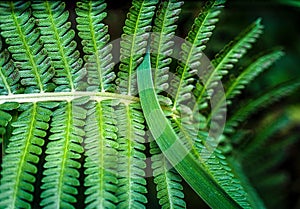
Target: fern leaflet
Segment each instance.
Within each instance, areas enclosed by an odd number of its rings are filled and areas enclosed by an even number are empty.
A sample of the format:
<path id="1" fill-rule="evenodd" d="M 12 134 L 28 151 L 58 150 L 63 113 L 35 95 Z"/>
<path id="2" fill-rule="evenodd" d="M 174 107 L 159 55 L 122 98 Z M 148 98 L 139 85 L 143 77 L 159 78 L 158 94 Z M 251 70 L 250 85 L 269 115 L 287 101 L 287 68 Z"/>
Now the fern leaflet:
<path id="1" fill-rule="evenodd" d="M 199 91 L 199 87 L 195 92 L 196 100 L 196 105 L 203 105 L 204 101 L 210 98 L 216 81 L 221 80 L 224 75 L 228 73 L 228 70 L 232 69 L 235 63 L 237 63 L 239 59 L 243 56 L 256 40 L 262 32 L 263 27 L 260 19 L 258 19 L 244 31 L 240 34 L 232 41 L 223 48 L 216 56 L 212 61 L 212 68 L 208 66 L 207 72 L 201 74 L 204 84 Z M 194 111 L 197 109 L 195 105 Z"/>
<path id="2" fill-rule="evenodd" d="M 146 48 L 149 36 L 148 32 L 151 30 L 151 22 L 156 8 L 157 0 L 133 0 L 132 3 L 132 7 L 131 7 L 123 28 L 124 33 L 121 37 L 122 39 L 120 45 L 121 46 L 120 53 L 120 59 L 121 63 L 119 67 L 119 70 L 117 82 L 119 89 L 120 94 L 135 95 L 137 94 L 136 78 L 135 71 L 138 65 L 141 63 L 143 54 L 146 52 Z"/>
<path id="3" fill-rule="evenodd" d="M 275 50 L 274 52 L 268 54 L 261 57 L 248 66 L 237 78 L 230 82 L 228 89 L 226 91 L 226 99 L 229 104 L 231 99 L 238 94 L 240 94 L 242 89 L 260 73 L 264 70 L 268 68 L 276 61 L 283 56 L 283 52 Z"/>
<path id="4" fill-rule="evenodd" d="M 30 208 L 30 203 L 33 199 L 34 184 L 36 180 L 35 175 L 37 173 L 37 169 L 36 165 L 39 160 L 39 156 L 42 152 L 41 146 L 44 144 L 44 139 L 47 134 L 46 132 L 49 126 L 48 124 L 52 111 L 48 110 L 49 104 L 37 103 L 27 104 L 21 105 L 20 110 L 24 110 L 20 115 L 16 121 L 12 123 L 12 127 L 14 127 L 8 146 L 5 150 L 5 154 L 2 165 L 2 175 L 0 189 L 0 200 L 1 198 L 0 207 L 3 208 Z"/>
<path id="5" fill-rule="evenodd" d="M 85 134 L 83 128 L 85 124 L 86 110 L 80 106 L 83 102 L 74 100 L 71 102 L 62 102 L 58 108 L 53 112 L 50 132 L 52 133 L 49 137 L 50 142 L 47 145 L 46 153 L 47 155 L 45 159 L 47 161 L 44 165 L 45 169 L 43 173 L 44 175 L 42 180 L 43 184 L 41 188 L 44 190 L 41 194 L 42 201 L 41 201 L 40 205 L 46 208 L 73 208 L 75 207 L 71 204 L 77 201 L 74 196 L 77 192 L 76 186 L 79 186 L 79 169 L 81 165 L 77 160 L 81 158 L 81 154 L 83 151 L 81 144 L 83 140 L 82 138 Z"/>
<path id="6" fill-rule="evenodd" d="M 86 159 L 84 166 L 86 178 L 85 176 L 84 185 L 88 188 L 85 192 L 86 197 L 85 202 L 87 204 L 87 208 L 115 208 L 118 200 L 115 194 L 117 187 L 117 170 L 118 154 L 116 148 L 118 148 L 118 144 L 116 141 L 117 137 L 116 116 L 113 106 L 114 106 L 113 101 L 106 100 L 108 101 L 98 101 L 90 102 L 87 106 L 88 110 L 87 115 L 87 120 L 85 128 L 86 133 L 86 137 L 84 140 L 84 144 Z"/>
<path id="7" fill-rule="evenodd" d="M 0 94 L 3 95 L 9 95 L 20 92 L 20 86 L 18 82 L 19 82 L 20 77 L 18 71 L 15 67 L 13 62 L 10 58 L 10 55 L 8 51 L 7 50 L 3 50 L 5 51 L 0 52 Z"/>
<path id="8" fill-rule="evenodd" d="M 1 34 L 5 39 L 6 43 L 10 45 L 8 49 L 11 54 L 16 66 L 20 70 L 19 73 L 21 78 L 21 84 L 27 87 L 24 92 L 43 92 L 52 91 L 54 87 L 50 80 L 54 75 L 54 70 L 51 66 L 50 59 L 47 55 L 47 51 L 43 48 L 43 44 L 40 40 L 40 34 L 38 30 L 34 29 L 35 23 L 34 19 L 31 17 L 30 2 L 9 2 L 8 4 L 5 2 L 1 2 L 0 7 L 0 23 Z"/>
<path id="9" fill-rule="evenodd" d="M 134 103 L 130 104 L 120 104 L 117 108 L 116 112 L 118 116 L 118 141 L 119 145 L 118 152 L 119 150 L 118 177 L 118 186 L 117 195 L 119 202 L 117 206 L 119 208 L 129 207 L 136 208 L 145 208 L 144 204 L 148 201 L 147 200 L 144 194 L 147 192 L 146 187 L 145 173 L 144 170 L 146 166 L 145 161 L 146 157 L 144 153 L 145 147 L 143 143 L 145 142 L 144 135 L 145 135 L 144 128 L 144 118 L 139 103 Z"/>
<path id="10" fill-rule="evenodd" d="M 107 91 L 114 91 L 115 87 L 112 83 L 116 76 L 113 70 L 113 65 L 111 51 L 112 47 L 111 45 L 107 45 L 110 39 L 108 32 L 108 26 L 102 23 L 103 20 L 106 16 L 106 12 L 103 11 L 106 7 L 106 3 L 103 1 L 82 1 L 77 3 L 76 14 L 79 16 L 76 18 L 77 24 L 77 28 L 79 31 L 78 35 L 82 40 L 81 42 L 83 46 L 85 66 L 88 74 L 88 78 L 87 81 L 89 85 L 87 89 L 93 91 L 98 90 L 102 92 Z"/>
<path id="11" fill-rule="evenodd" d="M 192 82 L 195 80 L 191 77 L 196 74 L 200 65 L 200 59 L 202 55 L 202 51 L 206 48 L 205 44 L 207 43 L 218 20 L 218 16 L 220 12 L 221 7 L 224 2 L 223 0 L 218 0 L 214 1 L 209 1 L 207 5 L 196 19 L 186 39 L 187 43 L 183 43 L 181 47 L 182 49 L 182 59 L 179 63 L 179 65 L 176 70 L 180 78 L 178 86 L 172 86 L 173 91 L 175 96 L 174 97 L 173 112 L 181 102 L 181 101 L 190 98 L 190 91 L 194 88 Z"/>
<path id="12" fill-rule="evenodd" d="M 75 91 L 76 89 L 80 89 L 79 82 L 85 74 L 85 69 L 80 69 L 82 65 L 82 61 L 79 57 L 80 55 L 79 51 L 75 50 L 77 44 L 73 39 L 75 35 L 74 31 L 70 29 L 71 23 L 67 21 L 69 15 L 67 11 L 65 11 L 65 3 L 58 1 L 44 1 L 38 2 L 36 1 L 32 3 L 33 13 L 34 16 L 37 20 L 37 24 L 41 32 L 41 39 L 44 43 L 44 45 L 48 52 L 48 56 L 52 59 L 52 63 L 56 73 L 54 81 L 58 86 L 54 91 Z"/>
<path id="13" fill-rule="evenodd" d="M 166 1 L 161 3 L 155 17 L 154 22 L 151 44 L 151 65 L 154 70 L 153 74 L 153 78 L 155 88 L 157 93 L 166 90 L 168 87 L 168 76 L 169 66 L 172 60 L 170 57 L 173 51 L 172 46 L 173 48 L 174 42 L 172 39 L 174 36 L 177 25 L 175 24 L 178 19 L 181 8 L 183 2 L 172 0 Z"/>
<path id="14" fill-rule="evenodd" d="M 233 132 L 235 127 L 237 127 L 240 122 L 245 120 L 249 116 L 260 108 L 264 107 L 278 100 L 294 91 L 299 88 L 300 84 L 300 81 L 296 81 L 292 81 L 283 83 L 275 87 L 256 98 L 246 101 L 240 108 L 235 111 L 233 115 L 228 118 L 230 119 L 228 119 L 225 127 L 224 132 L 228 133 L 232 133 Z"/>
<path id="15" fill-rule="evenodd" d="M 183 188 L 181 184 L 182 179 L 181 177 L 174 168 L 171 168 L 171 165 L 159 148 L 155 141 L 152 141 L 150 144 L 151 149 L 150 149 L 152 164 L 153 173 L 154 179 L 154 183 L 156 184 L 157 196 L 158 200 L 159 198 L 159 203 L 163 209 L 171 208 L 169 209 L 182 208 L 186 208 L 186 204 L 184 200 L 183 201 L 184 196 L 183 191 L 182 193 Z"/>

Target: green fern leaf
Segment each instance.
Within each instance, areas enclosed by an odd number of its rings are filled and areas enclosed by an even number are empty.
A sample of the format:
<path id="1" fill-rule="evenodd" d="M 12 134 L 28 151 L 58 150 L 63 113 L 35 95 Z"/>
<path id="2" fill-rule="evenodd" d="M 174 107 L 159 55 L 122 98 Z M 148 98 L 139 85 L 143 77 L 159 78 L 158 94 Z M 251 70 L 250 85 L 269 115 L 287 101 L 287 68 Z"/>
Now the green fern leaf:
<path id="1" fill-rule="evenodd" d="M 213 91 L 214 86 L 216 85 L 215 82 L 221 80 L 223 76 L 227 74 L 229 70 L 233 68 L 235 63 L 237 63 L 242 56 L 243 56 L 256 40 L 262 32 L 263 27 L 261 24 L 261 19 L 258 19 L 244 31 L 240 34 L 232 41 L 223 48 L 216 56 L 214 60 L 212 60 L 212 68 L 208 67 L 208 73 L 202 73 L 201 76 L 204 83 L 202 88 L 202 85 L 200 90 L 199 88 L 195 91 L 196 101 L 196 105 L 200 106 L 199 108 L 210 98 Z M 194 111 L 196 108 L 194 106 Z"/>
<path id="2" fill-rule="evenodd" d="M 240 122 L 243 121 L 253 113 L 259 109 L 268 105 L 278 100 L 296 90 L 300 85 L 300 81 L 292 81 L 286 82 L 279 85 L 268 91 L 256 98 L 246 101 L 240 108 L 236 110 L 232 116 L 230 116 L 226 123 L 225 127 L 224 132 L 228 133 L 232 133 L 233 132 L 235 127 L 237 127 Z"/>
<path id="3" fill-rule="evenodd" d="M 85 168 L 85 178 L 84 185 L 88 188 L 85 192 L 86 197 L 85 202 L 87 204 L 86 208 L 115 208 L 118 201 L 117 197 L 115 195 L 117 188 L 117 170 L 118 154 L 116 148 L 118 148 L 118 144 L 116 141 L 117 137 L 116 116 L 113 107 L 114 106 L 113 101 L 102 101 L 92 102 L 88 104 L 87 120 L 85 128 L 86 133 L 86 137 L 84 140 L 84 144 L 86 159 L 84 166 Z"/>
<path id="4" fill-rule="evenodd" d="M 232 158 L 229 158 L 228 161 L 230 165 L 230 166 L 235 174 L 241 182 L 247 193 L 247 195 L 251 200 L 252 208 L 255 208 L 262 209 L 266 208 L 261 198 L 259 197 L 257 192 L 255 188 L 251 185 L 250 181 L 246 175 L 243 169 L 241 164 L 239 162 Z"/>
<path id="5" fill-rule="evenodd" d="M 41 39 L 44 43 L 45 48 L 48 52 L 48 56 L 51 58 L 53 66 L 55 69 L 56 73 L 54 81 L 58 86 L 54 91 L 74 91 L 77 89 L 83 89 L 80 86 L 80 81 L 84 76 L 86 74 L 85 69 L 81 69 L 83 59 L 79 58 L 80 54 L 76 49 L 76 42 L 72 39 L 74 39 L 75 34 L 74 30 L 70 30 L 71 24 L 70 22 L 67 22 L 69 14 L 65 9 L 65 3 L 58 1 L 35 1 L 32 3 L 33 13 L 34 16 L 37 20 L 37 24 L 40 30 L 41 34 Z"/>
<path id="6" fill-rule="evenodd" d="M 240 34 L 232 41 L 223 48 L 220 53 L 217 54 L 215 59 L 212 62 L 212 63 L 214 67 L 214 71 L 220 73 L 218 74 L 222 75 L 226 74 L 228 70 L 233 68 L 234 64 L 238 62 L 238 61 L 247 51 L 249 49 L 253 46 L 252 45 L 262 33 L 263 26 L 261 24 L 261 19 L 258 19 L 244 31 Z M 214 75 L 210 75 L 211 78 Z"/>
<path id="7" fill-rule="evenodd" d="M 276 50 L 272 52 L 259 58 L 248 66 L 239 76 L 228 84 L 229 87 L 226 91 L 226 99 L 229 104 L 231 99 L 238 94 L 240 94 L 242 89 L 260 73 L 264 70 L 268 68 L 276 61 L 283 56 L 283 52 L 281 51 Z"/>
<path id="8" fill-rule="evenodd" d="M 227 194 L 237 202 L 243 208 L 251 208 L 251 200 L 247 194 L 247 191 L 242 183 L 238 177 L 234 172 L 228 162 L 226 157 L 220 149 L 219 147 L 215 148 L 212 152 L 210 145 L 206 145 L 210 143 L 209 141 L 209 137 L 206 133 L 200 132 L 198 136 L 195 141 L 195 147 L 191 150 L 197 150 L 193 153 L 200 153 L 195 155 L 199 159 L 206 159 L 203 163 L 207 173 L 212 176 L 219 185 L 225 190 Z"/>
<path id="9" fill-rule="evenodd" d="M 12 120 L 12 116 L 8 113 L 4 111 L 1 110 L 2 109 L 0 105 L 0 145 L 1 144 L 2 144 L 4 136 L 4 135 L 6 132 L 6 127 L 11 120 Z M 3 153 L 4 155 L 4 152 L 6 144 L 5 143 L 1 146 L 5 146 L 2 148 L 3 150 L 2 154 Z"/>
<path id="10" fill-rule="evenodd" d="M 191 77 L 196 74 L 200 65 L 200 59 L 202 55 L 202 51 L 206 48 L 205 44 L 207 43 L 218 20 L 218 16 L 224 0 L 218 0 L 214 1 L 209 1 L 203 9 L 199 16 L 196 18 L 194 23 L 186 39 L 187 43 L 183 43 L 181 47 L 182 49 L 182 59 L 179 63 L 179 65 L 176 70 L 179 75 L 179 82 L 174 82 L 175 84 L 179 83 L 179 86 L 172 86 L 172 91 L 174 95 L 174 99 L 173 110 L 177 108 L 178 104 L 187 99 L 191 97 L 190 93 L 194 87 L 191 83 L 195 80 Z"/>
<path id="11" fill-rule="evenodd" d="M 85 134 L 83 128 L 85 124 L 86 110 L 80 106 L 83 102 L 74 100 L 71 102 L 62 102 L 58 108 L 58 109 L 53 112 L 50 132 L 52 133 L 49 137 L 50 142 L 47 145 L 45 163 L 44 166 L 45 167 L 44 176 L 42 180 L 43 184 L 41 187 L 44 190 L 41 194 L 42 201 L 41 201 L 40 205 L 46 208 L 73 208 L 75 207 L 71 204 L 77 201 L 74 196 L 78 192 L 76 188 L 79 184 L 79 169 L 81 165 L 77 160 L 81 158 L 81 154 L 83 151 L 81 144 L 83 140 L 82 138 Z"/>
<path id="12" fill-rule="evenodd" d="M 152 155 L 151 159 L 152 161 L 152 165 L 154 180 L 155 185 L 156 183 L 157 197 L 162 209 L 166 209 L 168 208 L 172 209 L 179 208 L 186 208 L 186 204 L 184 200 L 183 201 L 184 196 L 183 191 L 182 193 L 183 188 L 181 184 L 182 178 L 172 166 L 163 154 L 154 140 L 150 144 L 150 152 Z"/>
<path id="13" fill-rule="evenodd" d="M 0 189 L 0 200 L 1 198 L 0 207 L 3 208 L 30 208 L 30 203 L 33 199 L 32 193 L 34 190 L 34 184 L 36 180 L 35 174 L 37 173 L 37 169 L 36 165 L 39 161 L 39 157 L 42 152 L 41 146 L 44 144 L 44 139 L 47 134 L 48 124 L 52 111 L 49 110 L 47 104 L 39 103 L 35 103 L 31 104 L 23 104 L 20 108 L 25 111 L 22 112 L 16 121 L 12 123 L 12 127 L 14 127 L 8 146 L 5 150 L 5 154 L 2 165 L 2 175 Z"/>
<path id="14" fill-rule="evenodd" d="M 155 17 L 154 21 L 154 25 L 152 31 L 153 31 L 151 45 L 151 65 L 154 70 L 153 71 L 154 85 L 157 93 L 166 90 L 168 87 L 168 76 L 169 66 L 172 60 L 173 59 L 169 58 L 173 51 L 172 47 L 175 43 L 171 39 L 174 37 L 175 31 L 177 27 L 176 22 L 178 20 L 181 9 L 183 2 L 172 0 L 166 1 L 161 3 Z"/>
<path id="15" fill-rule="evenodd" d="M 240 73 L 236 79 L 231 80 L 225 85 L 229 87 L 227 88 L 225 94 L 218 102 L 215 106 L 215 109 L 211 111 L 213 112 L 220 111 L 220 108 L 222 104 L 226 100 L 227 105 L 231 104 L 231 100 L 237 95 L 240 94 L 242 89 L 244 89 L 247 84 L 255 78 L 258 74 L 262 72 L 268 68 L 276 61 L 283 56 L 283 52 L 281 51 L 276 50 L 272 52 L 259 58 L 254 62 L 247 67 Z M 208 117 L 207 124 L 211 119 L 212 114 L 211 113 Z"/>
<path id="16" fill-rule="evenodd" d="M 77 24 L 77 28 L 79 31 L 78 35 L 82 40 L 83 50 L 85 54 L 84 57 L 85 65 L 88 75 L 88 81 L 87 79 L 89 85 L 88 90 L 95 91 L 93 90 L 106 91 L 114 91 L 115 87 L 112 83 L 116 76 L 112 69 L 114 65 L 112 61 L 112 57 L 111 53 L 112 46 L 108 44 L 110 38 L 108 32 L 108 26 L 102 23 L 107 14 L 103 11 L 106 7 L 106 3 L 103 1 L 83 1 L 81 2 L 77 2 L 76 14 L 79 16 L 76 18 Z"/>
<path id="17" fill-rule="evenodd" d="M 155 12 L 156 6 L 159 0 L 133 0 L 132 5 L 126 19 L 123 29 L 122 39 L 120 45 L 121 46 L 120 53 L 120 59 L 121 63 L 119 67 L 119 70 L 117 82 L 120 94 L 136 95 L 137 91 L 136 78 L 135 71 L 137 67 L 141 62 L 143 58 L 143 54 L 146 52 L 146 48 L 149 36 L 149 32 L 151 28 L 151 22 Z"/>
<path id="18" fill-rule="evenodd" d="M 119 153 L 118 174 L 119 176 L 118 181 L 118 189 L 116 193 L 119 201 L 117 208 L 145 208 L 144 204 L 147 203 L 147 199 L 144 194 L 147 192 L 146 185 L 146 179 L 144 178 L 145 174 L 144 170 L 146 166 L 145 160 L 146 158 L 145 154 L 142 152 L 146 149 L 144 145 L 145 141 L 144 134 L 145 136 L 144 125 L 144 118 L 139 103 L 134 103 L 130 104 L 120 104 L 117 108 L 116 113 L 118 116 L 118 139 L 119 147 L 118 149 Z"/>
<path id="19" fill-rule="evenodd" d="M 47 55 L 47 51 L 43 48 L 43 44 L 40 40 L 40 35 L 39 31 L 35 29 L 35 22 L 31 15 L 30 6 L 30 2 L 1 2 L 0 7 L 0 24 L 1 34 L 5 39 L 6 43 L 9 45 L 8 49 L 11 54 L 16 66 L 19 70 L 22 85 L 28 87 L 24 90 L 27 92 L 43 92 L 52 91 L 54 87 L 50 80 L 54 75 L 54 70 L 51 66 L 50 59 Z"/>

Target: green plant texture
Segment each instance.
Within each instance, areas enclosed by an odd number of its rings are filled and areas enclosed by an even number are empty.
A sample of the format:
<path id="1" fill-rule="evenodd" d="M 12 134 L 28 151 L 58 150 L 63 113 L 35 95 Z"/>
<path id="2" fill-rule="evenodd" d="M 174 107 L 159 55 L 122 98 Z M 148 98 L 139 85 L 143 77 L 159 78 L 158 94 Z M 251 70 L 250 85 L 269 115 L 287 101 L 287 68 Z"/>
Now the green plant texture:
<path id="1" fill-rule="evenodd" d="M 263 32 L 262 19 L 258 18 L 213 56 L 209 65 L 204 64 L 206 48 L 215 43 L 209 43 L 218 22 L 226 0 L 209 0 L 201 3 L 201 8 L 183 42 L 177 43 L 176 35 L 184 1 L 134 0 L 127 14 L 119 44 L 111 40 L 106 19 L 106 8 L 109 1 L 80 0 L 70 9 L 67 2 L 57 1 L 20 1 L 0 2 L 0 137 L 1 153 L 0 208 L 137 208 L 161 208 L 166 209 L 189 208 L 189 202 L 185 199 L 189 192 L 200 198 L 198 207 L 225 208 L 268 208 L 278 204 L 272 197 L 271 188 L 279 189 L 285 179 L 284 174 L 275 172 L 270 175 L 270 170 L 284 159 L 284 149 L 296 141 L 297 137 L 281 132 L 290 129 L 299 121 L 289 110 L 257 120 L 250 116 L 263 109 L 267 113 L 269 105 L 297 90 L 300 85 L 300 79 L 295 79 L 280 83 L 252 97 L 243 96 L 242 91 L 260 75 L 284 55 L 283 49 L 277 47 L 257 54 L 250 62 L 239 63 Z M 271 138 L 279 135 L 283 137 L 270 143 Z M 254 125 L 255 129 L 250 132 L 247 123 Z"/>

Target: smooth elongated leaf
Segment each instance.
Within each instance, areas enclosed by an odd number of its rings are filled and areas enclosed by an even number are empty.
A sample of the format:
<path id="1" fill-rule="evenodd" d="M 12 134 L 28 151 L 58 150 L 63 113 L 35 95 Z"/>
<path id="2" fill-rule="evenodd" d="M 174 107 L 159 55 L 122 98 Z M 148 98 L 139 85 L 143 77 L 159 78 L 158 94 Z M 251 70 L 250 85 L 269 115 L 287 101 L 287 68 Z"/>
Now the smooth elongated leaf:
<path id="1" fill-rule="evenodd" d="M 142 108 L 148 125 L 157 143 L 164 154 L 170 162 L 196 192 L 213 208 L 242 208 L 239 204 L 227 194 L 206 169 L 193 155 L 180 140 L 164 115 L 157 98 L 153 85 L 151 72 L 150 55 L 146 54 L 144 60 L 138 69 L 137 76 Z M 195 172 L 188 172 L 192 169 Z"/>

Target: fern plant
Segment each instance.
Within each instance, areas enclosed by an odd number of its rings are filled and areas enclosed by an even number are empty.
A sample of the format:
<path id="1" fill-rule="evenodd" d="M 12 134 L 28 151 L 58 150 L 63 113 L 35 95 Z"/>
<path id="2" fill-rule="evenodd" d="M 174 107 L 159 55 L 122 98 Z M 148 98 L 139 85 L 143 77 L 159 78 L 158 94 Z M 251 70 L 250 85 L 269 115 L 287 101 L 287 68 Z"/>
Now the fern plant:
<path id="1" fill-rule="evenodd" d="M 80 0 L 76 4 L 74 22 L 64 1 L 13 1 L 0 3 L 0 124 L 2 154 L 0 196 L 0 208 L 31 208 L 35 205 L 44 208 L 74 208 L 79 205 L 88 208 L 145 208 L 148 200 L 149 169 L 156 187 L 157 200 L 161 208 L 187 208 L 182 181 L 186 181 L 209 206 L 215 208 L 265 208 L 264 203 L 252 185 L 246 170 L 240 165 L 257 147 L 256 141 L 262 141 L 273 133 L 259 136 L 239 158 L 233 148 L 234 144 L 241 141 L 239 125 L 257 110 L 297 89 L 300 83 L 294 80 L 277 86 L 263 94 L 240 103 L 235 100 L 245 86 L 284 54 L 279 48 L 257 58 L 247 66 L 235 70 L 237 63 L 261 34 L 263 28 L 260 18 L 229 43 L 212 60 L 212 67 L 205 67 L 201 60 L 207 44 L 218 21 L 218 17 L 224 4 L 224 0 L 211 0 L 205 3 L 180 49 L 180 53 L 175 51 L 174 38 L 183 2 L 174 1 L 133 0 L 126 19 L 120 43 L 120 63 L 114 63 L 113 49 L 105 20 L 105 1 Z M 223 134 L 217 137 L 208 134 L 213 122 L 214 111 L 222 113 L 224 101 L 231 110 Z M 215 87 L 221 78 L 225 86 L 225 95 L 218 100 L 215 109 L 210 109 L 209 102 L 216 93 Z M 223 141 L 211 150 L 208 145 L 210 140 Z M 178 63 L 172 62 L 172 53 L 181 55 Z M 196 101 L 191 105 L 186 103 L 193 97 Z M 237 76 L 234 80 L 228 78 L 228 74 Z M 170 77 L 168 72 L 173 72 L 176 76 Z M 149 155 L 152 163 L 147 164 Z"/>

